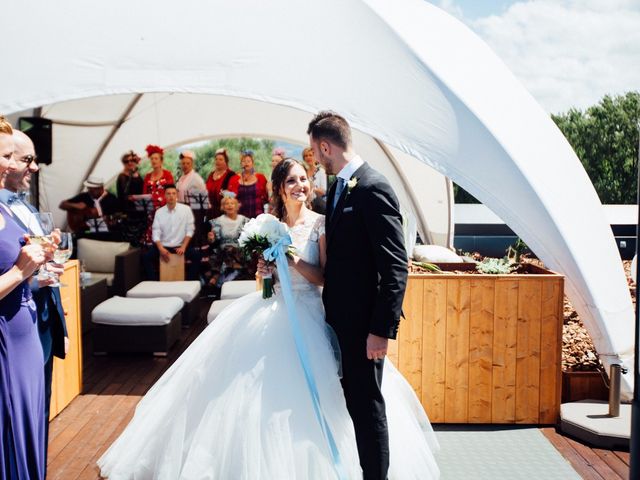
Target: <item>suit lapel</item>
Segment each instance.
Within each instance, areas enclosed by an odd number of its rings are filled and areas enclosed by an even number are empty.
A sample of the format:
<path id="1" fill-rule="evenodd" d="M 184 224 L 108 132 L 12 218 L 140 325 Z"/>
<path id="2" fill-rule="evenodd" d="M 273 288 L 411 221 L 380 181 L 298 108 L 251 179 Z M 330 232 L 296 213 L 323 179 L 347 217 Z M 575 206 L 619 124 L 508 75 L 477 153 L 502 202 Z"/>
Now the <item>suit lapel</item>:
<path id="1" fill-rule="evenodd" d="M 346 202 L 350 192 L 348 183 L 344 188 L 338 201 L 336 205 L 336 211 L 331 213 L 329 224 L 327 230 L 327 239 L 332 239 L 332 234 L 338 223 L 338 221 L 341 216 Z M 366 162 L 358 168 L 354 173 L 351 178 L 355 178 L 359 179 L 366 174 L 367 169 L 369 168 Z M 335 194 L 335 181 L 332 187 Z"/>

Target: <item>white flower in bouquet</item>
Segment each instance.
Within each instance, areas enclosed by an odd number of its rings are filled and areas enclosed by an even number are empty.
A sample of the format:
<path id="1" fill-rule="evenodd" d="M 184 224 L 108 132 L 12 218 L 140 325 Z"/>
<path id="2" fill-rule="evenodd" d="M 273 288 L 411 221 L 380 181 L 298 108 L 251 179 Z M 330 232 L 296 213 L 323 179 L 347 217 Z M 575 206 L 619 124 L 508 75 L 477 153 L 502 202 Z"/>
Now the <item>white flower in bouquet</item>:
<path id="1" fill-rule="evenodd" d="M 243 228 L 238 241 L 246 256 L 251 257 L 255 255 L 263 256 L 264 251 L 272 247 L 281 241 L 285 241 L 288 246 L 291 242 L 289 235 L 289 227 L 274 216 L 270 214 L 262 214 L 257 217 L 249 221 Z M 273 288 L 273 279 L 269 276 L 263 278 L 263 297 L 268 298 L 272 296 Z"/>

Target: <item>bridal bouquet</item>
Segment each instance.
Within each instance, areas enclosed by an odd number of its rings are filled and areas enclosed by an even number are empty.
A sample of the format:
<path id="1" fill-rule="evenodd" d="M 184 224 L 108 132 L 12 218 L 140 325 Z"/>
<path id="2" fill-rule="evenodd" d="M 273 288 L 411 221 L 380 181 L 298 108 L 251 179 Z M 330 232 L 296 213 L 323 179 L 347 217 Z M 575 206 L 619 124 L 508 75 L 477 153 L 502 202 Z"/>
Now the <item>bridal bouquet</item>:
<path id="1" fill-rule="evenodd" d="M 264 259 L 264 252 L 275 247 L 280 244 L 286 247 L 291 243 L 288 226 L 280 221 L 274 216 L 269 214 L 262 214 L 251 220 L 244 226 L 239 238 L 239 244 L 242 248 L 246 256 L 251 257 L 258 255 Z M 263 298 L 270 298 L 273 294 L 273 279 L 271 274 L 263 277 Z"/>

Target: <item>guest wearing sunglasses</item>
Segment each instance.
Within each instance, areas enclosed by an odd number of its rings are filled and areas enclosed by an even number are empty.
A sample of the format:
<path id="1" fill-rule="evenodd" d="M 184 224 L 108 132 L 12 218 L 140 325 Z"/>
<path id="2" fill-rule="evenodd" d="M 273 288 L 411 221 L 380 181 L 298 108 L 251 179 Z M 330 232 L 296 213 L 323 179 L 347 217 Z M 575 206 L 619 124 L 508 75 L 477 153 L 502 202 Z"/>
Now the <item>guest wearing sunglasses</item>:
<path id="1" fill-rule="evenodd" d="M 236 194 L 236 197 L 240 205 L 239 213 L 248 218 L 254 218 L 263 212 L 264 205 L 268 203 L 267 180 L 265 176 L 254 171 L 254 153 L 250 150 L 244 150 L 241 155 L 241 166 L 242 170 L 239 176 L 235 176 L 230 180 L 228 189 Z"/>
<path id="2" fill-rule="evenodd" d="M 135 209 L 129 198 L 130 195 L 138 195 L 143 193 L 143 180 L 138 171 L 138 165 L 140 161 L 140 157 L 132 150 L 122 156 L 121 161 L 123 165 L 123 169 L 117 178 L 117 194 L 118 198 L 121 203 L 123 211 L 129 212 Z"/>

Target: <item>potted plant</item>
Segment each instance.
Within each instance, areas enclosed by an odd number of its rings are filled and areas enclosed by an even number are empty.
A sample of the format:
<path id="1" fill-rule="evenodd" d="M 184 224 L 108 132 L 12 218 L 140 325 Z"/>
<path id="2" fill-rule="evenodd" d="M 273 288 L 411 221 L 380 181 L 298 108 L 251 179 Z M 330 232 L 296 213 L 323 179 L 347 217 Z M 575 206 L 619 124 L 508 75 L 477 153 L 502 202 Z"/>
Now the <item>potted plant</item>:
<path id="1" fill-rule="evenodd" d="M 390 350 L 390 357 L 412 385 L 431 419 L 434 423 L 499 423 L 554 424 L 558 419 L 561 390 L 561 354 L 564 277 L 528 261 L 515 262 L 514 257 L 501 260 L 491 259 L 480 262 L 412 266 L 403 306 L 405 317 L 401 322 L 397 341 Z"/>

